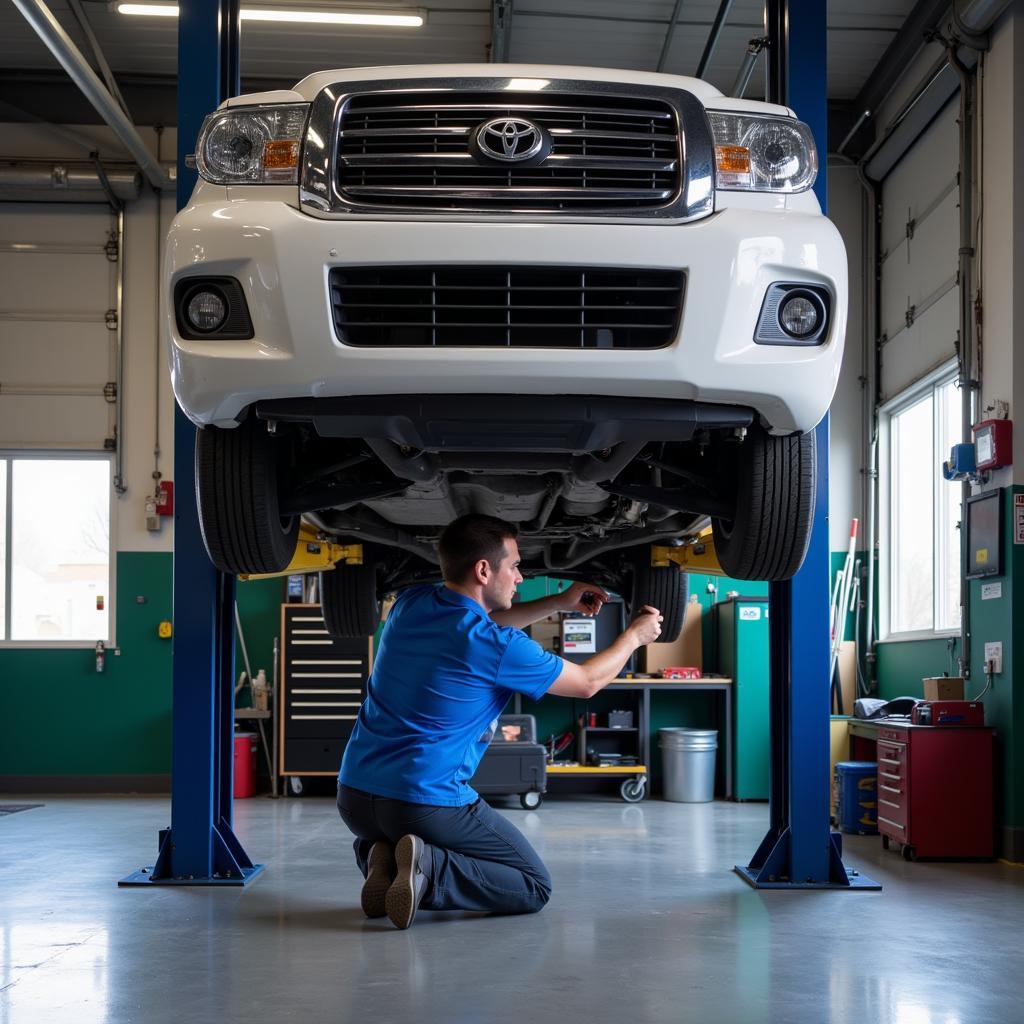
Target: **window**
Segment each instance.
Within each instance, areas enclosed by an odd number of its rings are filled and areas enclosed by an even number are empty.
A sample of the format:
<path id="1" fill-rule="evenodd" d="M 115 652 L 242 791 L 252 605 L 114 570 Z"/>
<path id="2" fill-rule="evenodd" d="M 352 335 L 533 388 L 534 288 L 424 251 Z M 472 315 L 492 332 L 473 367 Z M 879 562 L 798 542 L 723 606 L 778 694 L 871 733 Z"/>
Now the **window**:
<path id="1" fill-rule="evenodd" d="M 2 530 L 0 536 L 3 576 L 0 640 L 42 645 L 72 641 L 91 643 L 110 640 L 112 580 L 110 560 L 111 512 L 111 460 L 107 457 L 15 455 L 0 457 L 0 496 L 2 500 Z"/>
<path id="2" fill-rule="evenodd" d="M 960 627 L 960 485 L 944 480 L 940 466 L 954 444 L 960 442 L 961 394 L 956 384 L 955 369 L 947 366 L 882 408 L 880 449 L 883 457 L 883 482 L 880 507 L 883 526 L 883 616 L 887 608 L 888 636 L 908 636 L 958 631 Z"/>

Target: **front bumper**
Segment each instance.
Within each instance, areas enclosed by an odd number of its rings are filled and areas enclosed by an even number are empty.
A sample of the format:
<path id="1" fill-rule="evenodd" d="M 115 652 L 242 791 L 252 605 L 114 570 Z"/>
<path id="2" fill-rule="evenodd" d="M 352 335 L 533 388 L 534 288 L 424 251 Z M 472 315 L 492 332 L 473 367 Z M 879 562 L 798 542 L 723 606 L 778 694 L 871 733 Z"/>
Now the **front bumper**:
<path id="1" fill-rule="evenodd" d="M 846 323 L 847 279 L 845 251 L 837 229 L 823 216 L 787 210 L 726 209 L 699 221 L 677 225 L 644 224 L 407 222 L 326 220 L 310 217 L 280 201 L 226 200 L 191 204 L 177 216 L 168 235 L 164 295 L 172 295 L 175 283 L 184 276 L 230 276 L 242 283 L 255 334 L 246 341 L 182 340 L 177 331 L 172 308 L 167 313 L 174 392 L 194 423 L 230 426 L 253 401 L 281 398 L 453 394 L 594 395 L 682 399 L 753 408 L 775 433 L 810 430 L 828 409 L 838 381 Z M 366 349 L 342 345 L 334 332 L 328 290 L 328 270 L 338 265 L 514 263 L 684 269 L 688 278 L 679 335 L 668 348 L 650 350 L 455 348 Z M 815 347 L 766 346 L 753 343 L 754 330 L 768 286 L 777 280 L 826 286 L 833 296 L 831 325 L 825 342 Z"/>

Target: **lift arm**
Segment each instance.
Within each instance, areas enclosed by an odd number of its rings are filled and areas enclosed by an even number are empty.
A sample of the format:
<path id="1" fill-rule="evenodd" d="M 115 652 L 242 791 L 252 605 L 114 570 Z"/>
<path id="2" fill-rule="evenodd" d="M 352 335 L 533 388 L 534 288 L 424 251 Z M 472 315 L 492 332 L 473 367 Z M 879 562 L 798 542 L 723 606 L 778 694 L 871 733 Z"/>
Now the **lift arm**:
<path id="1" fill-rule="evenodd" d="M 350 565 L 361 565 L 363 561 L 363 548 L 362 544 L 338 545 L 326 540 L 312 527 L 304 523 L 300 527 L 298 544 L 292 559 L 288 566 L 280 572 L 264 574 L 241 574 L 237 577 L 241 580 L 254 580 L 331 570 L 340 562 Z"/>
<path id="2" fill-rule="evenodd" d="M 694 544 L 675 547 L 651 545 L 651 567 L 665 567 L 674 563 L 683 571 L 723 577 L 727 575 L 721 566 L 716 553 L 712 531 L 710 527 L 703 531 Z"/>

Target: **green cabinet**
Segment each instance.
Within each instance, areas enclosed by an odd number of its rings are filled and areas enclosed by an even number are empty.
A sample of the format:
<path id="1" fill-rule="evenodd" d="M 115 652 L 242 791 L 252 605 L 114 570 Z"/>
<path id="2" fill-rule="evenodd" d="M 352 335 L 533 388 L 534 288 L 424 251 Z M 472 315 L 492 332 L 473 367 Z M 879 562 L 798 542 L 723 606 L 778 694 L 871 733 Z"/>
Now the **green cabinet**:
<path id="1" fill-rule="evenodd" d="M 770 733 L 769 714 L 769 646 L 768 601 L 766 597 L 735 597 L 716 604 L 713 609 L 717 671 L 733 680 L 734 715 L 733 772 L 735 798 L 739 800 L 760 800 L 769 798 Z"/>

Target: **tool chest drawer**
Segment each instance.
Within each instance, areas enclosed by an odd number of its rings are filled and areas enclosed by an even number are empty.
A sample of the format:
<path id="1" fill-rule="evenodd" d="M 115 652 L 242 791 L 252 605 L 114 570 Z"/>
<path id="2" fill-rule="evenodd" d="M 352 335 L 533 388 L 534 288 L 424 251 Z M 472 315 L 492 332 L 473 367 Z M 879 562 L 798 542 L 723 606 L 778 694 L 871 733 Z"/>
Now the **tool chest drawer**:
<path id="1" fill-rule="evenodd" d="M 281 745 L 283 774 L 306 774 L 333 773 L 337 771 L 346 740 L 352 731 L 365 695 L 372 659 L 372 637 L 336 639 L 327 634 L 320 605 L 282 605 L 281 686 Z"/>

